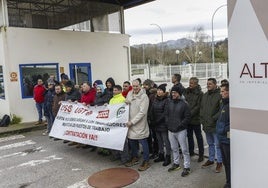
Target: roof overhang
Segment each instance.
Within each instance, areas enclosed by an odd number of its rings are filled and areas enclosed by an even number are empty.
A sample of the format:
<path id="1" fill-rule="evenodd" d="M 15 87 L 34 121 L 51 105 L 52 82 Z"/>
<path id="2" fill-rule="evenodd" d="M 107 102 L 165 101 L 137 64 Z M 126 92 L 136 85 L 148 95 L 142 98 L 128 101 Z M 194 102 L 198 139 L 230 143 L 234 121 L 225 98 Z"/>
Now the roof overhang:
<path id="1" fill-rule="evenodd" d="M 57 29 L 89 20 L 92 18 L 110 14 L 118 12 L 123 9 L 126 9 L 141 5 L 155 0 L 7 0 L 7 4 L 9 21 L 9 26 L 23 27 L 27 27 L 25 23 L 26 22 L 36 28 L 40 28 Z"/>

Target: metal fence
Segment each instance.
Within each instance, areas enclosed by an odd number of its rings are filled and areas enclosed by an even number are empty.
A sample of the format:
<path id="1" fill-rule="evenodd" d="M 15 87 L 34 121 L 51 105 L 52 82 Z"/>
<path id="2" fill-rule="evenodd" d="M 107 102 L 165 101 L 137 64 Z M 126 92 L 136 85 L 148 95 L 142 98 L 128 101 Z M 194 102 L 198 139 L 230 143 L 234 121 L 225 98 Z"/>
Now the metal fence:
<path id="1" fill-rule="evenodd" d="M 228 78 L 228 64 L 226 63 L 195 63 L 197 64 L 177 65 L 156 65 L 158 66 L 153 65 L 151 66 L 147 64 L 133 64 L 131 67 L 132 75 L 131 73 L 131 78 L 132 80 L 138 78 L 142 79 L 140 80 L 150 79 L 156 82 L 157 83 L 166 83 L 171 84 L 171 78 L 173 74 L 177 73 L 181 74 L 182 78 L 182 82 L 186 87 L 188 84 L 188 82 L 190 78 L 194 76 L 198 78 L 199 78 L 201 87 L 204 89 L 206 86 L 206 81 L 209 77 L 213 77 L 217 79 L 217 81 Z"/>

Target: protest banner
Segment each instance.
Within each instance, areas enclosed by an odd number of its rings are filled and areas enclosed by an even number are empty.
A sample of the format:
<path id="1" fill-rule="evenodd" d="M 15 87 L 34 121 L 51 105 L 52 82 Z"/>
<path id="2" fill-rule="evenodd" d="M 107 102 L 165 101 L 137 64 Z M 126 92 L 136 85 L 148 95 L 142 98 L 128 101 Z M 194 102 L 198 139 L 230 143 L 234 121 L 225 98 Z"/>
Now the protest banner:
<path id="1" fill-rule="evenodd" d="M 61 139 L 89 145 L 118 150 L 122 151 L 125 142 L 126 136 L 128 129 L 126 125 L 128 121 L 129 115 L 129 106 L 124 103 L 120 104 L 103 106 L 97 106 L 89 107 L 85 106 L 80 103 L 62 102 L 61 106 L 58 113 L 56 117 L 51 131 L 49 136 Z"/>

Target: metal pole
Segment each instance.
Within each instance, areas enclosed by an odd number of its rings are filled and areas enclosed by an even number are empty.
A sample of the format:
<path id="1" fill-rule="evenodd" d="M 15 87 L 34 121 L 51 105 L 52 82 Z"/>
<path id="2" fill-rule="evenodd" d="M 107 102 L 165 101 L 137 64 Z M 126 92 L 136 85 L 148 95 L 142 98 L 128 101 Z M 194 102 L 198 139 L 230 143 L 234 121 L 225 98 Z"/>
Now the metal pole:
<path id="1" fill-rule="evenodd" d="M 215 15 L 218 10 L 225 6 L 227 6 L 227 4 L 225 4 L 220 6 L 214 11 L 214 12 L 212 16 L 212 23 L 211 21 L 212 25 L 212 44 L 211 42 L 212 50 L 212 61 L 213 69 L 214 69 L 215 69 L 215 66 L 214 67 L 215 61 L 215 56 L 214 52 L 215 54 L 214 49 L 214 23 L 213 25 L 214 17 Z M 213 75 L 214 73 L 215 70 L 214 70 L 213 71 Z"/>
<path id="2" fill-rule="evenodd" d="M 161 52 L 162 50 L 161 59 L 161 64 L 163 64 L 163 53 L 164 55 L 163 46 L 163 33 L 162 28 L 157 24 L 153 23 L 149 25 L 154 25 L 158 27 L 160 29 L 161 35 Z"/>

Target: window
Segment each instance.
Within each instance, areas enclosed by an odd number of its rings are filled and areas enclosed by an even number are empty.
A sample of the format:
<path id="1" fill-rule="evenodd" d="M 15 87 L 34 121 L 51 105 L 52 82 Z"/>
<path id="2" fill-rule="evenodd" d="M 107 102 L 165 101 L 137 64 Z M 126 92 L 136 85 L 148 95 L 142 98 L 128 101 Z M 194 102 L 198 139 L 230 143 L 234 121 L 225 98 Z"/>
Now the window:
<path id="1" fill-rule="evenodd" d="M 20 67 L 20 74 L 22 98 L 29 98 L 33 97 L 33 89 L 36 84 L 38 79 L 42 79 L 44 83 L 45 84 L 48 78 L 52 75 L 54 75 L 56 80 L 58 80 L 58 63 L 49 63 L 45 64 L 23 64 L 19 65 Z"/>
<path id="2" fill-rule="evenodd" d="M 5 99 L 4 82 L 3 73 L 3 66 L 0 66 L 0 98 Z"/>

